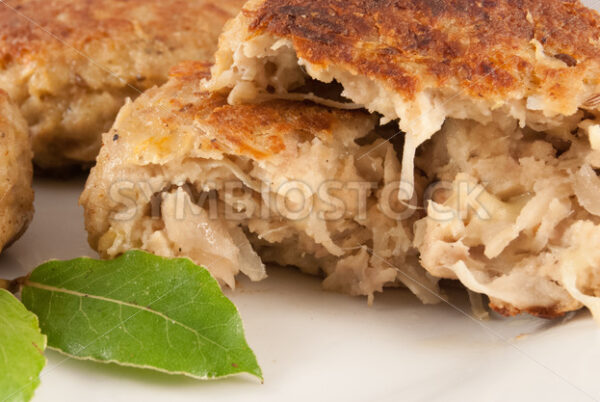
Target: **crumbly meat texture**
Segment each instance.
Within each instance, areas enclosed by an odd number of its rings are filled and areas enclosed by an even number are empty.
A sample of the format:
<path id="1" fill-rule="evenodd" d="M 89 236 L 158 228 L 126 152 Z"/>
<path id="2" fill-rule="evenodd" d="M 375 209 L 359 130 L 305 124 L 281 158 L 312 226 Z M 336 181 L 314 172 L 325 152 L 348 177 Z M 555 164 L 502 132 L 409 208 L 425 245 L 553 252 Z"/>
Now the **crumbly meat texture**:
<path id="1" fill-rule="evenodd" d="M 446 118 L 473 119 L 485 124 L 506 116 L 517 118 L 521 125 L 543 125 L 549 128 L 563 124 L 564 119 L 582 109 L 596 109 L 600 103 L 600 18 L 596 11 L 588 9 L 577 0 L 502 0 L 477 2 L 462 0 L 411 1 L 339 0 L 250 0 L 235 20 L 229 23 L 220 40 L 210 88 L 229 92 L 229 103 L 250 102 L 258 96 L 285 96 L 310 78 L 326 82 L 338 81 L 344 88 L 344 96 L 389 120 L 399 119 L 400 128 L 407 133 L 403 162 L 403 180 L 412 181 L 414 155 L 417 147 L 440 129 Z"/>
<path id="2" fill-rule="evenodd" d="M 244 0 L 128 0 L 90 0 L 73 2 L 68 0 L 5 0 L 0 6 L 0 88 L 5 89 L 19 106 L 31 128 L 36 164 L 43 168 L 59 168 L 71 165 L 88 165 L 94 161 L 101 144 L 101 135 L 110 128 L 118 111 L 127 97 L 135 98 L 143 91 L 166 81 L 170 67 L 182 60 L 210 60 L 215 50 L 218 37 L 225 22 L 237 13 L 243 4 Z"/>
<path id="3" fill-rule="evenodd" d="M 310 103 L 278 100 L 252 105 L 228 105 L 224 95 L 203 91 L 203 66 L 198 63 L 188 63 L 174 69 L 172 79 L 161 88 L 150 90 L 121 110 L 113 128 L 103 137 L 104 144 L 81 198 L 91 245 L 105 257 L 112 258 L 132 248 L 144 249 L 164 256 L 186 256 L 207 267 L 223 283 L 233 287 L 239 270 L 255 281 L 265 277 L 263 261 L 296 266 L 307 273 L 324 275 L 325 289 L 371 297 L 386 286 L 406 285 L 425 302 L 438 302 L 437 282 L 419 266 L 412 242 L 412 226 L 419 215 L 410 210 L 405 219 L 396 219 L 409 208 L 398 202 L 398 197 L 384 191 L 388 183 L 392 187 L 399 178 L 399 161 L 392 145 L 373 135 L 376 119 L 365 112 L 336 110 Z M 385 194 L 390 200 L 390 210 L 381 209 Z M 364 182 L 373 183 L 371 187 L 359 186 Z M 359 184 L 355 191 L 348 187 Z"/>
<path id="4" fill-rule="evenodd" d="M 428 216 L 417 223 L 415 245 L 420 251 L 422 265 L 433 275 L 441 278 L 458 279 L 470 290 L 488 295 L 493 309 L 505 315 L 515 315 L 524 312 L 543 317 L 553 318 L 586 305 L 600 319 L 600 248 L 600 179 L 596 173 L 600 167 L 600 147 L 592 146 L 594 136 L 600 132 L 599 121 L 593 116 L 580 115 L 558 130 L 544 133 L 519 128 L 517 122 L 511 119 L 487 125 L 469 121 L 448 120 L 442 131 L 426 144 L 416 163 L 436 185 L 430 193 L 433 197 L 428 207 Z"/>
<path id="5" fill-rule="evenodd" d="M 20 237 L 27 227 L 33 216 L 33 200 L 34 196 L 32 188 L 32 155 L 27 123 L 16 107 L 5 92 L 0 91 L 0 252 Z"/>

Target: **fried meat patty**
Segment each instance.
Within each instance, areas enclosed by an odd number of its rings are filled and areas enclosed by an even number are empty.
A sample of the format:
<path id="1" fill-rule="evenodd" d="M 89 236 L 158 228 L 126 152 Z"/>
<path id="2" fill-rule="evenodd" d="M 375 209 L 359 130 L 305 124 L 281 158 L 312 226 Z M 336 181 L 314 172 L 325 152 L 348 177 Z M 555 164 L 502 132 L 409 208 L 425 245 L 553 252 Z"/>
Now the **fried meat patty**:
<path id="1" fill-rule="evenodd" d="M 255 280 L 264 277 L 262 261 L 297 266 L 309 273 L 324 273 L 327 288 L 370 297 L 384 287 L 403 283 L 426 302 L 438 301 L 438 279 L 456 279 L 472 291 L 489 296 L 492 309 L 509 316 L 525 312 L 544 317 L 555 317 L 586 306 L 600 319 L 600 178 L 600 65 L 600 16 L 573 0 L 539 0 L 476 2 L 457 0 L 428 1 L 250 0 L 223 33 L 210 79 L 202 83 L 202 65 L 180 67 L 168 84 L 124 108 L 114 128 L 104 137 L 105 149 L 82 197 L 91 244 L 109 258 L 136 247 L 171 256 L 187 255 L 199 262 L 213 261 L 212 272 L 223 282 L 233 285 L 237 268 Z M 299 208 L 309 194 L 314 215 L 290 216 L 277 209 L 278 201 Z M 353 197 L 347 183 L 369 183 L 362 214 L 360 201 Z M 381 139 L 384 124 L 398 120 L 402 132 L 385 137 L 400 140 L 393 145 Z M 321 196 L 320 183 L 338 184 L 333 193 L 342 203 Z M 304 183 L 303 190 L 294 192 L 283 186 L 291 182 Z M 398 182 L 401 190 L 390 197 L 389 184 Z M 323 212 L 334 213 L 336 220 L 318 219 Z M 210 201 L 215 198 L 216 219 L 211 219 Z M 227 191 L 227 183 L 239 183 L 239 191 Z M 190 203 L 194 218 L 181 212 Z M 394 216 L 389 207 L 408 213 Z M 232 220 L 228 210 L 242 214 Z M 412 201 L 427 201 L 422 209 Z M 115 179 L 126 187 L 114 187 Z M 139 188 L 138 181 L 151 183 Z"/>
<path id="2" fill-rule="evenodd" d="M 437 281 L 420 267 L 412 243 L 412 225 L 419 216 L 410 206 L 399 202 L 394 186 L 400 175 L 400 164 L 393 145 L 374 133 L 377 119 L 365 112 L 336 110 L 307 102 L 276 100 L 247 105 L 229 105 L 225 95 L 205 92 L 202 81 L 208 74 L 200 63 L 188 63 L 174 69 L 172 79 L 162 87 L 150 90 L 121 110 L 112 129 L 103 137 L 104 145 L 81 198 L 91 245 L 105 257 L 112 258 L 130 249 L 142 249 L 166 256 L 186 256 L 207 267 L 221 282 L 233 287 L 239 270 L 255 281 L 266 276 L 263 261 L 295 266 L 308 273 L 325 275 L 324 288 L 371 297 L 385 286 L 406 285 L 425 302 L 437 302 Z"/>
<path id="3" fill-rule="evenodd" d="M 33 216 L 33 200 L 34 196 L 32 188 L 32 152 L 27 124 L 16 105 L 12 103 L 8 95 L 0 90 L 0 252 L 20 237 L 27 227 Z"/>
<path id="4" fill-rule="evenodd" d="M 214 53 L 218 36 L 225 22 L 239 11 L 244 0 L 128 0 L 98 0 L 74 1 L 62 0 L 5 0 L 0 5 L 0 87 L 7 91 L 20 108 L 31 128 L 36 164 L 43 168 L 58 168 L 71 165 L 88 165 L 94 161 L 101 144 L 101 134 L 110 128 L 118 111 L 127 97 L 135 98 L 143 91 L 166 81 L 169 68 L 181 60 L 201 59 L 210 60 Z"/>
<path id="5" fill-rule="evenodd" d="M 251 102 L 266 97 L 285 97 L 311 79 L 329 83 L 336 81 L 344 87 L 342 95 L 372 112 L 379 112 L 385 120 L 399 120 L 399 127 L 407 134 L 403 154 L 403 180 L 412 181 L 414 155 L 417 147 L 441 129 L 446 118 L 471 119 L 486 124 L 505 116 L 516 118 L 522 126 L 549 128 L 562 125 L 564 119 L 582 109 L 596 110 L 600 104 L 600 17 L 597 12 L 586 8 L 577 0 L 505 0 L 487 1 L 447 0 L 383 1 L 367 0 L 250 0 L 236 18 L 230 22 L 221 38 L 209 88 L 229 94 L 229 103 Z"/>

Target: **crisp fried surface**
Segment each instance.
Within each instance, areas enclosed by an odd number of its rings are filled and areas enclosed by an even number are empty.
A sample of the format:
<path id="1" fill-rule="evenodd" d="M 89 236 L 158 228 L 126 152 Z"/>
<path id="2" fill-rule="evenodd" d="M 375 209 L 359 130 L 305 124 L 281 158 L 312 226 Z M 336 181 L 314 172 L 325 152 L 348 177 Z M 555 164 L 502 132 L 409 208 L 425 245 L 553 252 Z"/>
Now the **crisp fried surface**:
<path id="1" fill-rule="evenodd" d="M 196 157 L 221 159 L 224 154 L 258 160 L 294 158 L 298 142 L 318 137 L 323 142 L 331 141 L 333 130 L 341 126 L 362 128 L 374 125 L 374 119 L 365 112 L 336 110 L 322 107 L 314 104 L 277 100 L 256 105 L 229 105 L 225 95 L 205 92 L 201 79 L 209 77 L 209 65 L 198 62 L 188 62 L 178 66 L 171 71 L 171 79 L 162 87 L 149 90 L 135 102 L 125 105 L 119 114 L 112 129 L 103 136 L 104 144 L 81 199 L 85 209 L 86 223 L 92 246 L 98 247 L 98 238 L 108 230 L 110 215 L 116 207 L 114 201 L 107 197 L 113 184 L 121 180 L 146 179 L 153 174 L 145 166 L 181 165 L 182 161 Z"/>
<path id="2" fill-rule="evenodd" d="M 454 85 L 474 97 L 500 99 L 514 91 L 532 87 L 541 86 L 545 95 L 555 98 L 569 95 L 570 80 L 581 77 L 587 69 L 598 64 L 600 49 L 598 43 L 600 18 L 597 13 L 584 7 L 576 0 L 495 0 L 474 2 L 469 0 L 419 0 L 415 1 L 393 0 L 313 0 L 264 0 L 256 2 L 245 11 L 250 32 L 275 34 L 292 40 L 298 56 L 316 65 L 343 65 L 359 74 L 382 80 L 409 99 L 426 86 L 433 87 Z M 561 62 L 551 65 L 540 66 L 536 59 L 535 49 L 530 42 L 535 39 L 543 46 L 545 55 Z"/>
<path id="3" fill-rule="evenodd" d="M 208 65 L 198 62 L 188 62 L 174 68 L 171 73 L 172 79 L 162 87 L 149 91 L 142 102 L 136 102 L 119 117 L 117 123 L 105 138 L 110 143 L 116 132 L 130 156 L 137 156 L 154 161 L 158 158 L 163 162 L 177 159 L 192 150 L 188 141 L 192 138 L 202 144 L 202 151 L 215 151 L 252 158 L 258 160 L 273 157 L 286 151 L 284 140 L 293 133 L 300 137 L 317 137 L 327 142 L 336 125 L 358 123 L 374 120 L 365 112 L 336 110 L 309 103 L 275 100 L 257 104 L 229 105 L 224 94 L 205 92 L 200 79 L 208 77 Z M 143 122 L 145 130 L 138 130 Z M 189 136 L 191 130 L 196 136 Z"/>
<path id="4" fill-rule="evenodd" d="M 27 125 L 16 106 L 11 102 L 7 94 L 0 90 L 0 252 L 17 239 L 26 229 L 33 215 L 32 167 L 31 160 L 32 156 Z"/>
<path id="5" fill-rule="evenodd" d="M 218 36 L 224 23 L 239 10 L 244 0 L 133 0 L 129 1 L 107 0 L 90 0 L 73 2 L 65 0 L 9 0 L 0 5 L 0 84 L 20 106 L 31 127 L 37 164 L 47 168 L 90 162 L 94 160 L 100 145 L 100 135 L 108 129 L 126 97 L 137 97 L 140 92 L 166 81 L 169 68 L 180 61 L 196 59 L 210 60 L 215 49 Z"/>

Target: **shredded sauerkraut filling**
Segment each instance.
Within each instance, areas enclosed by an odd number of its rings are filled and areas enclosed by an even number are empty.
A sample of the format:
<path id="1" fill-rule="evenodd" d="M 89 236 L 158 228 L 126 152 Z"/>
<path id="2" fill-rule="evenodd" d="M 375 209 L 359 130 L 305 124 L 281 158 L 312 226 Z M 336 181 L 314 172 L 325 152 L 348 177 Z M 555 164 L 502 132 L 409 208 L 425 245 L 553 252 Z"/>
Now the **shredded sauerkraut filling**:
<path id="1" fill-rule="evenodd" d="M 240 271 L 255 281 L 266 276 L 264 262 L 295 266 L 307 273 L 324 276 L 325 289 L 366 296 L 372 301 L 375 293 L 388 286 L 405 285 L 425 303 L 439 303 L 437 280 L 419 266 L 417 253 L 412 244 L 412 224 L 420 215 L 412 210 L 404 220 L 387 213 L 384 198 L 392 201 L 394 213 L 399 214 L 414 206 L 404 204 L 385 190 L 387 185 L 396 183 L 400 177 L 400 164 L 393 145 L 376 136 L 374 141 L 355 141 L 366 134 L 354 128 L 330 136 L 328 142 L 315 138 L 285 146 L 294 157 L 275 158 L 259 161 L 247 157 L 225 154 L 213 158 L 206 156 L 190 157 L 151 168 L 156 191 L 150 199 L 137 193 L 135 210 L 140 212 L 132 219 L 118 219 L 119 214 L 128 216 L 125 203 L 113 216 L 109 230 L 100 238 L 98 249 L 107 257 L 114 257 L 132 248 L 148 250 L 164 256 L 186 256 L 205 265 L 222 282 L 234 288 L 236 274 Z M 288 183 L 301 183 L 304 198 L 297 200 L 298 191 L 290 191 Z M 300 204 L 311 204 L 310 213 L 295 216 Z M 322 185 L 329 182 L 335 184 L 324 194 Z M 368 183 L 369 187 L 351 187 Z M 127 178 L 133 178 L 136 174 L 128 173 Z"/>
<path id="2" fill-rule="evenodd" d="M 476 120 L 483 125 L 506 119 L 516 119 L 522 127 L 529 127 L 540 130 L 553 130 L 564 125 L 565 121 L 578 117 L 545 112 L 546 100 L 535 96 L 527 96 L 524 90 L 522 96 L 499 104 L 470 96 L 450 86 L 425 88 L 415 93 L 414 99 L 407 99 L 381 80 L 374 80 L 342 66 L 315 64 L 298 57 L 291 41 L 267 34 L 251 36 L 242 41 L 238 40 L 240 32 L 234 30 L 223 33 L 221 43 L 207 88 L 213 91 L 227 91 L 229 104 L 251 103 L 269 97 L 288 99 L 309 99 L 325 105 L 344 108 L 363 107 L 382 116 L 382 125 L 395 120 L 401 131 L 406 133 L 402 154 L 402 181 L 414 185 L 414 161 L 417 149 L 441 129 L 447 118 Z M 341 94 L 349 103 L 334 102 L 326 97 L 307 94 L 293 93 L 311 80 L 329 84 L 339 84 L 343 89 Z M 550 59 L 541 52 L 540 63 L 556 63 L 556 59 Z M 542 45 L 534 41 L 531 45 L 537 48 Z M 410 199 L 412 194 L 408 193 L 400 196 Z M 591 136 L 597 144 L 598 133 Z"/>
<path id="3" fill-rule="evenodd" d="M 440 183 L 428 207 L 428 216 L 417 223 L 415 245 L 419 249 L 423 266 L 434 276 L 459 280 L 469 289 L 489 296 L 494 309 L 509 315 L 524 312 L 551 317 L 586 306 L 599 318 L 598 302 L 600 294 L 600 217 L 597 200 L 600 189 L 600 181 L 594 169 L 600 168 L 597 152 L 589 146 L 588 130 L 591 121 L 571 122 L 560 130 L 545 133 L 520 128 L 516 121 L 507 120 L 501 124 L 484 125 L 471 121 L 449 120 L 418 157 L 417 164 L 432 180 Z"/>

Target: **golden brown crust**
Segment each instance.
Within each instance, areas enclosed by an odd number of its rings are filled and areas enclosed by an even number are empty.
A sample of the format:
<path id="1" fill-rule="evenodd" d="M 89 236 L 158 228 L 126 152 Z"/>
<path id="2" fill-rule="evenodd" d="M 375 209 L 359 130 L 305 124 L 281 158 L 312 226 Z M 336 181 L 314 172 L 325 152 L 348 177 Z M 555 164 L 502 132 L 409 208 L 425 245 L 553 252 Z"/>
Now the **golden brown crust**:
<path id="1" fill-rule="evenodd" d="M 248 156 L 254 159 L 264 159 L 280 153 L 285 150 L 283 137 L 291 134 L 311 138 L 315 136 L 325 139 L 330 136 L 336 124 L 354 120 L 375 120 L 363 111 L 348 111 L 331 109 L 308 102 L 298 102 L 282 100 L 274 100 L 257 104 L 229 105 L 225 94 L 206 92 L 201 84 L 201 80 L 208 77 L 210 64 L 198 62 L 185 62 L 172 69 L 170 81 L 164 86 L 149 93 L 150 99 L 145 108 L 137 111 L 137 118 L 146 115 L 149 120 L 155 118 L 159 120 L 146 133 L 140 134 L 131 143 L 137 142 L 137 149 L 147 149 L 150 145 L 154 151 L 165 155 L 179 147 L 173 141 L 173 130 L 194 124 L 204 128 L 206 132 L 198 133 L 202 141 L 202 149 Z"/>
<path id="2" fill-rule="evenodd" d="M 509 304 L 491 301 L 489 305 L 491 309 L 505 317 L 514 317 L 523 314 L 529 314 L 540 318 L 549 319 L 553 319 L 563 317 L 567 312 L 575 310 L 573 308 L 565 309 L 561 309 L 560 306 L 544 307 L 545 306 L 526 308 L 528 309 L 520 309 Z"/>
<path id="3" fill-rule="evenodd" d="M 414 1 L 392 0 L 381 1 L 369 0 L 264 0 L 253 8 L 243 11 L 249 20 L 249 30 L 255 34 L 268 33 L 293 40 L 298 56 L 315 65 L 342 65 L 359 74 L 383 81 L 409 99 L 424 87 L 456 85 L 471 96 L 500 99 L 511 92 L 538 85 L 543 86 L 549 96 L 559 97 L 568 93 L 569 79 L 584 73 L 591 66 L 597 66 L 600 57 L 599 34 L 600 18 L 597 13 L 582 6 L 578 0 L 488 0 L 476 2 L 465 0 L 422 0 Z M 546 55 L 563 62 L 551 68 L 541 68 L 536 61 L 535 49 L 531 42 L 535 39 L 542 45 Z"/>

